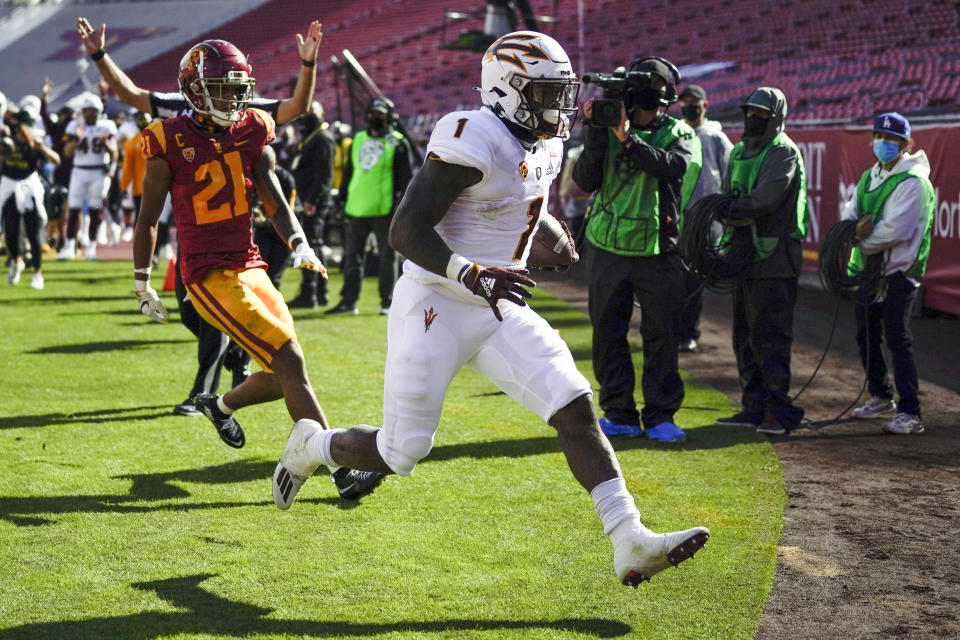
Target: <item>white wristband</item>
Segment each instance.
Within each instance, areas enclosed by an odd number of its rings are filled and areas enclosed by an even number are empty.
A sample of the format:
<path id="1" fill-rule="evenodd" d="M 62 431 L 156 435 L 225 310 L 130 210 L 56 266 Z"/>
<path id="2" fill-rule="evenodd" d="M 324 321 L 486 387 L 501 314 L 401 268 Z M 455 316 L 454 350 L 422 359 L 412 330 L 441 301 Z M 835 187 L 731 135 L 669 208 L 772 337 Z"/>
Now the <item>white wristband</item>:
<path id="1" fill-rule="evenodd" d="M 446 269 L 446 276 L 450 279 L 462 282 L 463 275 L 470 266 L 475 263 L 454 252 L 449 259 Z"/>
<path id="2" fill-rule="evenodd" d="M 153 268 L 149 266 L 147 267 L 139 268 L 135 268 L 134 271 L 135 274 L 143 274 L 148 276 L 149 277 L 151 273 L 152 269 Z"/>
<path id="3" fill-rule="evenodd" d="M 288 237 L 287 242 L 288 246 L 292 249 L 295 249 L 294 244 L 294 240 L 299 239 L 306 243 L 306 238 L 304 233 L 301 231 L 299 231 Z"/>
<path id="4" fill-rule="evenodd" d="M 148 290 L 150 287 L 150 283 L 149 279 L 145 280 L 135 279 L 134 282 L 134 288 L 135 292 L 142 292 Z"/>

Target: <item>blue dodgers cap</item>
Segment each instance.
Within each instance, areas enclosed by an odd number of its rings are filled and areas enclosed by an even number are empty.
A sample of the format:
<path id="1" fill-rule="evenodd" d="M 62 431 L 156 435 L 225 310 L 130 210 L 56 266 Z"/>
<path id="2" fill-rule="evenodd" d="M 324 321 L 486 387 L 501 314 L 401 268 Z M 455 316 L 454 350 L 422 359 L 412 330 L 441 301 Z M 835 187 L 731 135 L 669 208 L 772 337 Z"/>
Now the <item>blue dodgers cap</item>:
<path id="1" fill-rule="evenodd" d="M 876 116 L 873 127 L 873 132 L 880 132 L 889 133 L 905 139 L 910 139 L 911 135 L 911 127 L 908 120 L 902 115 L 896 112 L 888 112 Z"/>

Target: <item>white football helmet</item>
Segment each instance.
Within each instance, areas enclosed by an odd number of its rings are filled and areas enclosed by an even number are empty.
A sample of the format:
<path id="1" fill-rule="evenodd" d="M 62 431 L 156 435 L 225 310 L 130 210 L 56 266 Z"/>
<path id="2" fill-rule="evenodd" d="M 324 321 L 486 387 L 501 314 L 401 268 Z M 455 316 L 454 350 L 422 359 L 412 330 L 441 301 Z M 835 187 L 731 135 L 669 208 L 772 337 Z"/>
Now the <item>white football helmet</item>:
<path id="1" fill-rule="evenodd" d="M 78 105 L 80 110 L 93 109 L 99 113 L 103 113 L 103 103 L 99 96 L 89 92 L 86 92 L 78 96 Z"/>
<path id="2" fill-rule="evenodd" d="M 490 45 L 483 57 L 481 65 L 481 98 L 483 103 L 493 109 L 499 116 L 544 139 L 555 137 L 568 138 L 577 112 L 577 100 L 580 86 L 567 55 L 557 41 L 544 34 L 531 31 L 518 31 L 503 36 Z"/>

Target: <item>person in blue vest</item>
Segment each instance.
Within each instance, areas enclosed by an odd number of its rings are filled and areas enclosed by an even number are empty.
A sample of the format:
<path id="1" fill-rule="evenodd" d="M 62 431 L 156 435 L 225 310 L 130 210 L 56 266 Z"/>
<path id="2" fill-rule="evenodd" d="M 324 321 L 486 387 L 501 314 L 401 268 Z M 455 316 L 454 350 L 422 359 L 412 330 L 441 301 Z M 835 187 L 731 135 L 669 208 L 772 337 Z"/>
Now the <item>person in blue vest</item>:
<path id="1" fill-rule="evenodd" d="M 681 260 L 677 250 L 681 214 L 696 185 L 701 164 L 701 144 L 692 127 L 662 111 L 676 100 L 680 74 L 674 65 L 659 56 L 634 59 L 630 70 L 649 75 L 646 85 L 627 92 L 618 126 L 606 128 L 588 127 L 584 150 L 573 170 L 574 181 L 586 192 L 597 192 L 586 225 L 585 261 L 588 277 L 588 306 L 593 331 L 592 356 L 594 371 L 600 385 L 599 403 L 605 415 L 599 420 L 602 431 L 608 435 L 645 436 L 665 442 L 683 441 L 687 434 L 673 422 L 685 394 L 678 370 L 678 329 L 684 286 Z M 638 413 L 634 397 L 635 375 L 627 336 L 636 296 L 642 312 L 640 331 L 643 345 L 642 386 L 645 407 Z M 593 101 L 588 99 L 583 111 L 588 124 L 592 115 Z"/>
<path id="2" fill-rule="evenodd" d="M 766 435 L 785 435 L 800 425 L 804 410 L 795 406 L 789 394 L 791 374 L 790 368 L 794 314 L 802 256 L 801 243 L 809 223 L 803 159 L 797 145 L 783 132 L 788 103 L 781 90 L 771 87 L 758 87 L 741 106 L 744 114 L 744 132 L 742 140 L 731 150 L 729 166 L 723 182 L 723 192 L 740 196 L 732 203 L 728 222 L 733 226 L 749 227 L 755 250 L 754 262 L 744 278 L 736 284 L 733 293 L 733 343 L 742 391 L 741 411 L 730 417 L 717 420 L 718 425 L 753 428 Z"/>
<path id="3" fill-rule="evenodd" d="M 375 235 L 379 254 L 379 277 L 380 313 L 386 316 L 391 305 L 393 289 L 397 279 L 398 267 L 396 253 L 388 242 L 389 230 L 393 214 L 412 176 L 411 151 L 408 140 L 392 128 L 393 105 L 380 97 L 370 102 L 365 115 L 367 128 L 357 133 L 353 141 L 347 163 L 344 167 L 340 193 L 346 218 L 342 271 L 344 280 L 339 303 L 324 313 L 329 314 L 358 314 L 357 302 L 360 297 L 367 240 L 371 232 Z"/>
<path id="4" fill-rule="evenodd" d="M 872 143 L 877 162 L 861 176 L 855 196 L 845 205 L 841 215 L 843 219 L 859 219 L 856 231 L 856 245 L 851 255 L 850 266 L 854 270 L 864 265 L 865 257 L 883 254 L 886 260 L 885 274 L 886 288 L 880 300 L 856 308 L 857 341 L 861 360 L 867 375 L 870 399 L 852 413 L 856 419 L 874 419 L 895 413 L 883 428 L 886 433 L 906 435 L 924 432 L 918 393 L 918 373 L 913 353 L 910 320 L 929 253 L 933 217 L 936 207 L 936 194 L 929 179 L 930 167 L 925 151 L 912 152 L 913 143 L 910 122 L 898 112 L 879 114 L 874 121 Z M 884 339 L 892 357 L 894 380 L 900 399 L 895 404 L 882 349 Z"/>

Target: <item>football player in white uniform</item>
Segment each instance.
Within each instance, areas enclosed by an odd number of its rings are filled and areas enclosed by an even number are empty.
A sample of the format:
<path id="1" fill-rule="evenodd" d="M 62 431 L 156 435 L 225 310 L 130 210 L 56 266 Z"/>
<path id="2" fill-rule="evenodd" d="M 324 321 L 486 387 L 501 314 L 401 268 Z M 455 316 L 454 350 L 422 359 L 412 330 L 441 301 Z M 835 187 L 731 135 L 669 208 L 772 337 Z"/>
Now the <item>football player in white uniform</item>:
<path id="1" fill-rule="evenodd" d="M 551 327 L 524 302 L 532 282 L 525 269 L 530 240 L 546 202 L 550 183 L 560 170 L 562 139 L 570 133 L 579 86 L 567 56 L 556 40 L 537 32 L 514 32 L 495 41 L 483 56 L 481 86 L 483 109 L 452 113 L 439 120 L 428 146 L 428 161 L 411 183 L 391 225 L 390 243 L 408 259 L 396 287 L 389 320 L 382 428 L 322 429 L 318 423 L 304 419 L 295 424 L 274 475 L 273 499 L 281 509 L 289 508 L 302 484 L 319 464 L 408 474 L 431 450 L 448 384 L 464 364 L 482 372 L 502 390 L 555 427 L 574 477 L 590 492 L 606 532 L 613 542 L 615 571 L 621 583 L 634 587 L 664 568 L 687 559 L 705 543 L 710 532 L 704 527 L 657 535 L 645 527 L 623 480 L 615 454 L 599 427 L 589 383 L 577 369 L 568 347 Z"/>
<path id="2" fill-rule="evenodd" d="M 82 117 L 72 121 L 65 130 L 66 140 L 63 154 L 74 157 L 68 190 L 68 217 L 64 244 L 58 257 L 61 261 L 75 258 L 77 236 L 81 225 L 81 210 L 86 200 L 90 218 L 88 245 L 85 250 L 85 257 L 90 260 L 96 259 L 96 234 L 101 219 L 104 202 L 116 170 L 118 156 L 117 133 L 116 125 L 110 119 L 102 118 L 103 104 L 99 97 L 93 94 L 85 94 L 80 101 Z"/>

